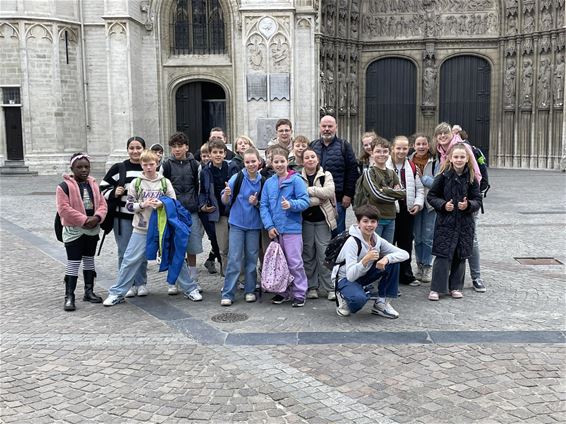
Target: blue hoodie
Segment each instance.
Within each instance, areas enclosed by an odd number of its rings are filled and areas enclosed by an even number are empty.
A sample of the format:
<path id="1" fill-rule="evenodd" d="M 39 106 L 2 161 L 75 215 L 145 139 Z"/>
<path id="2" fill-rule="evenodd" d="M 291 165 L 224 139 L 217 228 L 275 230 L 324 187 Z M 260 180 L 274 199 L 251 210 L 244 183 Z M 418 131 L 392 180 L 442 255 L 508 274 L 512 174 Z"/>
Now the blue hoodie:
<path id="1" fill-rule="evenodd" d="M 230 212 L 228 221 L 230 225 L 233 225 L 246 230 L 261 230 L 262 224 L 258 207 L 254 206 L 249 203 L 248 198 L 255 193 L 261 194 L 261 175 L 257 172 L 255 180 L 250 180 L 247 169 L 243 168 L 242 172 L 244 176 L 237 198 L 230 208 Z M 236 172 L 230 179 L 228 184 L 233 193 L 236 179 L 238 174 Z M 229 197 L 228 205 L 232 202 L 232 196 Z M 225 193 L 223 189 L 222 194 Z"/>
<path id="2" fill-rule="evenodd" d="M 261 195 L 260 208 L 261 218 L 265 229 L 270 230 L 275 227 L 280 234 L 302 234 L 302 216 L 301 212 L 309 207 L 309 197 L 306 185 L 303 179 L 291 169 L 279 187 L 279 178 L 276 173 L 266 181 Z M 284 198 L 289 201 L 291 205 L 290 209 L 286 210 L 282 210 L 281 203 Z"/>

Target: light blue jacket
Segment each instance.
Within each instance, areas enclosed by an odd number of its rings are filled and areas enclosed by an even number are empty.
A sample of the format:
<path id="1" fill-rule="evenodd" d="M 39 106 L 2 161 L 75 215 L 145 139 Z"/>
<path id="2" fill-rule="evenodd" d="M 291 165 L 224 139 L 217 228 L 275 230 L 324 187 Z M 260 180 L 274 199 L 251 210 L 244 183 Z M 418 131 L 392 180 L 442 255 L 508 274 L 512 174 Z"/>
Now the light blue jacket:
<path id="1" fill-rule="evenodd" d="M 276 174 L 271 177 L 265 182 L 261 197 L 260 206 L 261 219 L 265 229 L 269 230 L 275 227 L 280 234 L 302 234 L 302 211 L 309 207 L 309 197 L 306 185 L 302 178 L 293 171 L 289 171 L 288 175 L 279 188 L 279 178 Z M 284 197 L 291 205 L 290 209 L 284 210 L 280 207 Z"/>
<path id="2" fill-rule="evenodd" d="M 254 181 L 249 179 L 248 171 L 244 168 L 241 172 L 243 173 L 244 177 L 237 197 L 230 208 L 230 212 L 228 221 L 230 225 L 233 225 L 246 230 L 258 230 L 262 229 L 262 222 L 260 217 L 259 208 L 250 204 L 248 200 L 250 196 L 256 193 L 260 196 L 261 188 L 261 183 L 262 177 L 258 172 Z M 234 194 L 234 188 L 238 173 L 232 176 L 228 182 L 230 189 Z M 229 197 L 228 206 L 232 201 L 232 196 Z M 222 195 L 225 193 L 223 189 Z"/>

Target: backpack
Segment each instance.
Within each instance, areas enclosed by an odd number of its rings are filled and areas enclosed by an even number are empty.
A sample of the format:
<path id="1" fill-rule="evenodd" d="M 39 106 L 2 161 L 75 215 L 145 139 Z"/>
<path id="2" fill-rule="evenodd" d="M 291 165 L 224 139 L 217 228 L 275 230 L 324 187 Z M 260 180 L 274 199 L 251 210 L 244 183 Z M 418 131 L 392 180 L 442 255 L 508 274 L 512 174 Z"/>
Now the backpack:
<path id="1" fill-rule="evenodd" d="M 262 291 L 274 293 L 282 293 L 286 291 L 288 287 L 293 281 L 294 277 L 290 274 L 286 258 L 282 249 L 278 241 L 272 240 L 269 244 L 265 252 L 261 276 L 261 287 Z"/>
<path id="2" fill-rule="evenodd" d="M 193 173 L 193 179 L 195 184 L 195 188 L 197 193 L 199 192 L 198 186 L 199 182 L 199 163 L 193 157 L 192 159 L 188 159 L 191 169 Z M 166 160 L 161 164 L 162 170 L 162 175 L 167 178 L 171 180 L 171 168 L 170 161 Z"/>
<path id="3" fill-rule="evenodd" d="M 119 211 L 120 199 L 115 197 L 111 199 L 107 199 L 107 214 L 105 218 L 101 223 L 100 226 L 103 231 L 103 236 L 100 248 L 99 249 L 99 254 L 101 248 L 104 241 L 105 236 L 113 230 L 114 222 L 115 217 Z M 126 165 L 122 161 L 119 165 L 119 177 L 117 186 L 125 187 L 126 175 Z"/>
<path id="4" fill-rule="evenodd" d="M 134 181 L 134 186 L 137 196 L 139 197 L 142 191 L 141 188 L 141 177 L 137 177 Z M 165 196 L 166 192 L 167 194 L 167 178 L 163 176 L 160 180 L 161 186 L 161 190 Z"/>
<path id="5" fill-rule="evenodd" d="M 345 261 L 338 263 L 336 261 L 345 243 L 350 237 L 349 231 L 345 229 L 345 231 L 332 238 L 327 246 L 325 250 L 325 254 L 324 265 L 328 268 L 332 270 L 335 265 L 343 266 L 345 263 Z M 357 237 L 353 237 L 357 243 L 358 247 L 358 257 L 360 253 L 362 248 L 361 241 Z"/>
<path id="6" fill-rule="evenodd" d="M 56 237 L 59 242 L 63 242 L 62 231 L 63 233 L 63 226 L 61 222 L 60 216 L 58 212 L 57 211 L 55 216 L 54 223 L 54 230 Z M 68 197 L 69 194 L 69 190 L 68 186 L 66 182 L 61 182 L 59 185 L 63 191 Z"/>
<path id="7" fill-rule="evenodd" d="M 240 191 L 244 176 L 242 170 L 238 171 L 236 179 L 234 183 L 234 189 L 232 195 L 230 206 L 232 206 L 234 203 Z M 266 180 L 265 176 L 261 176 L 260 191 L 259 189 L 258 196 L 258 201 L 259 201 L 264 184 Z"/>

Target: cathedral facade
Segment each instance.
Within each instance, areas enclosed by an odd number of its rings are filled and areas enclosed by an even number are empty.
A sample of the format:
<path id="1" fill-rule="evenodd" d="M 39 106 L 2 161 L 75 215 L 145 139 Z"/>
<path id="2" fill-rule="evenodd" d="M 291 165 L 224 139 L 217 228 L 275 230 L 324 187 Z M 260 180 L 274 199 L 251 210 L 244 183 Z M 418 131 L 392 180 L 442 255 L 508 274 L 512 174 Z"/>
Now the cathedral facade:
<path id="1" fill-rule="evenodd" d="M 0 88 L 2 92 L 2 112 L 0 116 L 0 166 L 19 162 L 43 174 L 62 172 L 72 152 L 85 151 L 92 157 L 94 166 L 101 170 L 125 156 L 127 138 L 140 134 L 148 144 L 159 142 L 165 145 L 170 134 L 179 130 L 188 133 L 193 152 L 203 143 L 211 127 L 224 127 L 230 141 L 242 133 L 251 137 L 262 148 L 274 135 L 274 124 L 280 117 L 292 120 L 294 133 L 314 138 L 318 135 L 318 119 L 323 113 L 337 116 L 339 134 L 351 141 L 357 151 L 361 133 L 371 129 L 388 138 L 418 131 L 431 134 L 438 121 L 461 125 L 487 156 L 491 167 L 564 169 L 566 125 L 564 115 L 565 41 L 564 0 L 105 0 L 2 0 L 0 14 Z"/>

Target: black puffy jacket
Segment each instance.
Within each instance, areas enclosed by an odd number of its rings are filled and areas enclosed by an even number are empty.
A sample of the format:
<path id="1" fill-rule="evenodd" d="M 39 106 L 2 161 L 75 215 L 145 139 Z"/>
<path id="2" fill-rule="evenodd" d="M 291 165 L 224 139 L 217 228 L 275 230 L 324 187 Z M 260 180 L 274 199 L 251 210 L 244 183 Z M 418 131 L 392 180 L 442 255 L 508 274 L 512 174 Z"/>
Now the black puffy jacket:
<path id="1" fill-rule="evenodd" d="M 481 208 L 482 198 L 477 180 L 472 183 L 469 182 L 469 171 L 467 167 L 459 177 L 453 170 L 448 170 L 436 176 L 427 196 L 428 203 L 435 209 L 437 214 L 434 235 L 432 254 L 441 257 L 451 258 L 455 255 L 460 258 L 469 258 L 472 254 L 475 225 L 473 214 Z M 468 201 L 468 208 L 462 211 L 458 209 L 457 203 L 463 201 L 466 196 Z M 445 204 L 451 200 L 454 204 L 454 210 L 450 212 L 446 211 Z"/>
<path id="2" fill-rule="evenodd" d="M 199 165 L 190 152 L 186 160 L 178 160 L 172 157 L 166 160 L 162 165 L 163 175 L 170 180 L 175 191 L 177 199 L 189 212 L 193 213 L 198 211 L 198 196 L 199 190 L 198 169 Z"/>
<path id="3" fill-rule="evenodd" d="M 328 146 L 320 139 L 313 141 L 310 146 L 318 155 L 320 159 L 320 164 L 323 169 L 331 173 L 335 184 L 336 194 L 337 201 L 341 201 L 343 196 L 348 196 L 353 199 L 355 192 L 355 187 L 359 174 L 357 163 L 351 144 L 346 141 L 335 136 L 332 141 Z"/>

